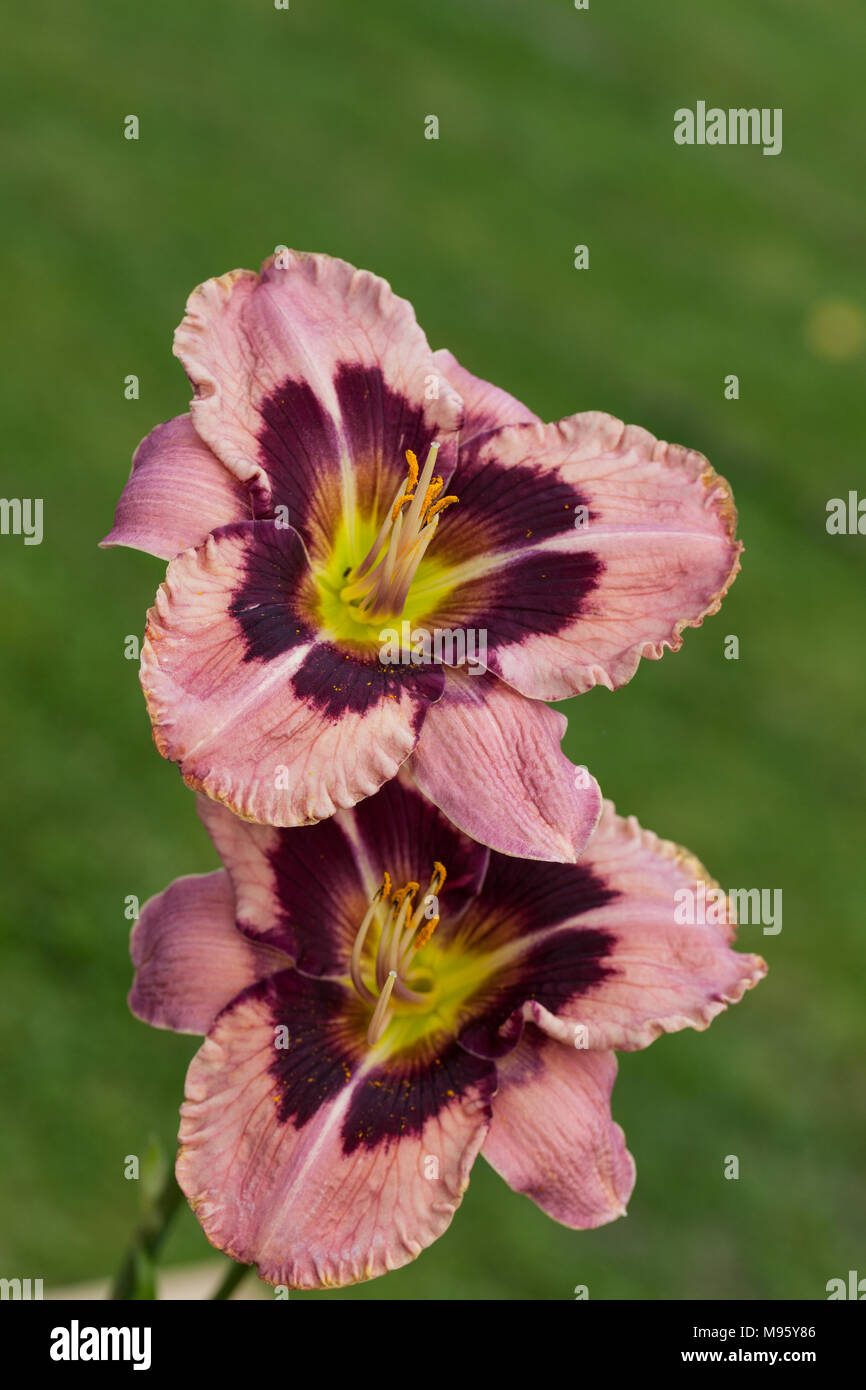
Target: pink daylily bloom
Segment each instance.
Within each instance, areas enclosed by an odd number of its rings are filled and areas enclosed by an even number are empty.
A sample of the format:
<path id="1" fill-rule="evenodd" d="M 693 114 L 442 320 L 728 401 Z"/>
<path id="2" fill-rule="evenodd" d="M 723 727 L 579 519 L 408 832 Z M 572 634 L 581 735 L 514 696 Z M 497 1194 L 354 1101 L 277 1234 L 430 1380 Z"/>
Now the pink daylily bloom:
<path id="1" fill-rule="evenodd" d="M 601 813 L 600 791 L 590 775 L 577 775 L 559 747 L 566 721 L 541 703 L 630 680 L 641 656 L 657 658 L 718 607 L 739 566 L 732 495 L 704 458 L 595 411 L 547 425 L 506 393 L 468 373 L 447 351 L 432 353 L 410 307 L 381 279 L 327 256 L 281 253 L 255 273 L 236 270 L 195 290 L 174 346 L 196 390 L 189 414 L 157 427 L 140 445 L 106 545 L 131 545 L 171 561 L 148 621 L 141 676 L 157 746 L 191 785 L 249 820 L 283 827 L 313 823 L 374 793 L 406 763 L 422 789 L 458 826 L 496 850 L 529 858 L 571 862 L 580 855 Z M 399 631 L 401 660 L 388 644 Z M 401 640 L 407 629 L 417 661 Z"/>
<path id="2" fill-rule="evenodd" d="M 609 802 L 580 864 L 551 864 L 502 855 L 470 840 L 421 795 L 404 770 L 376 795 L 311 827 L 282 829 L 245 822 L 203 796 L 198 806 L 225 868 L 180 880 L 146 904 L 132 934 L 132 1012 L 153 1025 L 207 1036 L 188 1069 L 176 1176 L 210 1241 L 275 1284 L 296 1288 L 333 1287 L 375 1277 L 410 1261 L 447 1230 L 480 1152 L 510 1185 L 567 1227 L 593 1228 L 624 1214 L 636 1168 L 609 1110 L 618 1050 L 642 1049 L 662 1033 L 702 1028 L 764 975 L 762 959 L 731 950 L 731 927 L 676 925 L 675 894 L 707 878 L 689 854 L 615 814 Z"/>

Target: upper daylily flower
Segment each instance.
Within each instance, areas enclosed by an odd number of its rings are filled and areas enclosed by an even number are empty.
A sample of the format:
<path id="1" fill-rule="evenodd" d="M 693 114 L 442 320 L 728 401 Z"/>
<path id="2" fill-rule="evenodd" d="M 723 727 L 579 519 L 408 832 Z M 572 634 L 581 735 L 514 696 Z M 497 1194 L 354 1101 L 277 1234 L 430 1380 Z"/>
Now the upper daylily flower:
<path id="1" fill-rule="evenodd" d="M 176 1174 L 210 1241 L 275 1283 L 296 1287 L 336 1286 L 371 1278 L 409 1262 L 447 1229 L 480 1151 L 511 1186 L 566 1226 L 594 1227 L 622 1215 L 634 1183 L 634 1164 L 608 1108 L 619 1050 L 644 1048 L 657 1036 L 689 1026 L 701 1029 L 766 973 L 762 959 L 730 950 L 731 927 L 676 925 L 676 894 L 707 879 L 704 869 L 685 852 L 605 809 L 581 864 L 549 864 L 498 854 L 465 837 L 401 773 L 375 796 L 310 828 L 280 829 L 249 824 L 202 796 L 199 807 L 225 868 L 179 880 L 145 906 L 131 936 L 136 976 L 129 1003 L 137 1016 L 155 1025 L 208 1036 L 188 1069 Z"/>
<path id="2" fill-rule="evenodd" d="M 431 352 L 411 308 L 382 280 L 332 257 L 281 252 L 257 274 L 240 270 L 205 283 L 192 294 L 174 346 L 196 390 L 189 414 L 157 427 L 140 445 L 106 545 L 129 544 L 172 561 L 148 619 L 141 676 L 158 750 L 179 763 L 185 781 L 250 820 L 282 826 L 312 823 L 373 793 L 407 760 L 418 785 L 460 828 L 503 853 L 570 861 L 580 854 L 600 814 L 600 792 L 559 751 L 565 718 L 544 705 L 602 683 L 613 689 L 632 677 L 641 656 L 657 658 L 718 606 L 739 565 L 731 492 L 703 457 L 597 412 L 578 414 L 548 426 L 507 393 L 469 374 L 447 351 Z M 395 658 L 393 633 L 410 636 Z M 474 668 L 459 663 L 467 648 L 476 655 Z"/>

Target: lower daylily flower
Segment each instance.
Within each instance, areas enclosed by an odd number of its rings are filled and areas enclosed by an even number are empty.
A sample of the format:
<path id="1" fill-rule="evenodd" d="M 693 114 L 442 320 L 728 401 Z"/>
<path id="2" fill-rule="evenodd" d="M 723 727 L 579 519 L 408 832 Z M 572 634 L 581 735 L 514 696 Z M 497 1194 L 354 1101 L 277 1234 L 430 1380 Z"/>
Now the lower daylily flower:
<path id="1" fill-rule="evenodd" d="M 256 274 L 241 270 L 204 283 L 191 297 L 174 346 L 196 390 L 189 414 L 159 426 L 140 445 L 106 545 L 132 545 L 172 561 L 148 620 L 141 676 L 158 750 L 179 763 L 185 781 L 250 820 L 281 826 L 311 824 L 372 794 L 406 762 L 423 791 L 462 829 L 504 853 L 571 861 L 581 853 L 600 813 L 600 792 L 590 776 L 579 776 L 558 749 L 565 720 L 542 703 L 629 680 L 640 660 L 680 646 L 682 630 L 716 610 L 740 563 L 731 491 L 702 457 L 600 413 L 577 414 L 549 426 L 504 391 L 471 375 L 447 352 L 432 353 L 411 309 L 383 280 L 330 257 L 281 251 Z M 394 658 L 394 638 L 405 626 L 418 661 Z M 473 669 L 460 662 L 469 647 L 481 655 Z"/>
<path id="2" fill-rule="evenodd" d="M 464 836 L 400 774 L 377 795 L 310 828 L 280 829 L 248 824 L 202 796 L 199 810 L 226 867 L 211 874 L 180 879 L 145 906 L 131 936 L 136 975 L 129 1003 L 137 1016 L 155 1025 L 208 1036 L 188 1069 L 176 1175 L 210 1241 L 276 1284 L 300 1288 L 336 1286 L 371 1278 L 409 1262 L 447 1229 L 478 1154 L 559 1222 L 575 1228 L 595 1227 L 624 1214 L 636 1170 L 609 1107 L 618 1050 L 642 1049 L 663 1032 L 706 1026 L 766 973 L 763 960 L 730 949 L 731 927 L 675 925 L 675 893 L 707 877 L 692 856 L 617 815 L 608 803 L 581 864 L 545 864 L 491 852 Z"/>

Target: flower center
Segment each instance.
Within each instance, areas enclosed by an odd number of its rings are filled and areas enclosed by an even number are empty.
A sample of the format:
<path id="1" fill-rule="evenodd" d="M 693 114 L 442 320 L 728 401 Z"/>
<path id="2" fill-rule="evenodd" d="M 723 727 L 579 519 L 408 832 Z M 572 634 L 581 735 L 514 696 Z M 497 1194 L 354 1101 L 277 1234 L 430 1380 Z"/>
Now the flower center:
<path id="1" fill-rule="evenodd" d="M 363 621 L 378 622 L 383 614 L 401 616 L 411 584 L 426 550 L 437 530 L 440 515 L 445 508 L 458 500 L 456 496 L 439 497 L 444 485 L 442 478 L 433 476 L 439 445 L 432 443 L 420 477 L 417 456 L 410 450 L 406 450 L 407 476 L 394 498 L 373 544 L 361 564 L 347 572 L 339 597 L 353 609 L 355 617 Z"/>
<path id="2" fill-rule="evenodd" d="M 415 900 L 420 884 L 411 881 L 395 892 L 387 871 L 366 913 L 356 936 L 351 958 L 350 971 L 353 986 L 361 999 L 374 1006 L 366 1037 L 368 1045 L 373 1046 L 381 1039 L 398 1005 L 430 1007 L 433 978 L 429 971 L 420 970 L 413 965 L 415 956 L 431 938 L 439 921 L 437 897 L 447 877 L 445 867 L 436 860 L 427 892 L 416 907 Z M 367 952 L 366 977 L 362 958 L 367 937 L 374 923 L 380 928 L 375 952 Z"/>

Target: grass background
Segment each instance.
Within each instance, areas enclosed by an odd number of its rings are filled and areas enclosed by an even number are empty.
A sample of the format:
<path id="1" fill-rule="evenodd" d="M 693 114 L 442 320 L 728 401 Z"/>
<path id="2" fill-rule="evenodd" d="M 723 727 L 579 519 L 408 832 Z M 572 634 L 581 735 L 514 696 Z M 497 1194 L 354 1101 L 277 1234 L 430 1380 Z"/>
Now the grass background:
<path id="1" fill-rule="evenodd" d="M 414 303 L 428 337 L 550 418 L 598 407 L 705 452 L 734 486 L 746 548 L 743 572 L 719 614 L 614 696 L 600 689 L 571 704 L 567 752 L 590 766 L 619 808 L 695 851 L 724 885 L 783 888 L 784 930 L 776 937 L 745 927 L 742 942 L 769 958 L 768 981 L 703 1035 L 683 1033 L 623 1059 L 613 1104 L 639 1166 L 628 1219 L 587 1234 L 560 1229 L 480 1163 L 450 1232 L 408 1269 L 330 1299 L 566 1299 L 584 1282 L 593 1298 L 823 1298 L 827 1279 L 866 1266 L 862 1173 L 864 1125 L 864 570 L 865 538 L 826 535 L 826 500 L 863 485 L 864 8 L 839 0 L 830 19 L 807 0 L 730 0 L 722 6 L 607 0 L 579 13 L 568 0 L 294 1 L 282 12 L 266 0 L 162 0 L 146 6 L 51 0 L 4 13 L 2 50 L 4 219 L 3 495 L 44 497 L 44 544 L 2 537 L 3 953 L 0 1272 L 59 1284 L 106 1274 L 117 1265 L 137 1204 L 122 1163 L 157 1134 L 171 1152 L 191 1040 L 149 1030 L 127 1014 L 126 894 L 144 899 L 178 875 L 211 868 L 214 857 L 176 772 L 155 753 L 126 634 L 139 634 L 163 564 L 132 552 L 98 552 L 137 441 L 157 422 L 185 410 L 189 388 L 169 346 L 188 291 L 208 276 L 259 263 L 278 243 L 331 252 L 384 275 Z M 784 153 L 768 159 L 756 148 L 679 148 L 672 140 L 674 109 L 707 104 L 784 108 Z M 203 1257 L 210 1249 L 186 1209 L 166 1249 L 172 1263 Z M 739 375 L 740 400 L 723 399 L 725 374 Z M 740 1180 L 722 1178 L 726 1154 L 740 1156 Z M 590 246 L 590 269 L 573 269 L 575 244 Z M 439 115 L 439 142 L 423 139 L 425 115 Z M 140 116 L 139 142 L 122 138 L 128 113 Z M 123 399 L 126 374 L 140 376 L 140 400 Z M 723 659 L 726 635 L 740 637 L 739 661 Z"/>

